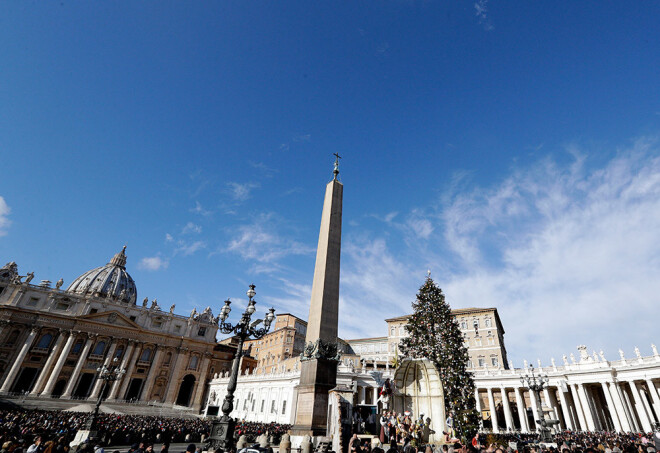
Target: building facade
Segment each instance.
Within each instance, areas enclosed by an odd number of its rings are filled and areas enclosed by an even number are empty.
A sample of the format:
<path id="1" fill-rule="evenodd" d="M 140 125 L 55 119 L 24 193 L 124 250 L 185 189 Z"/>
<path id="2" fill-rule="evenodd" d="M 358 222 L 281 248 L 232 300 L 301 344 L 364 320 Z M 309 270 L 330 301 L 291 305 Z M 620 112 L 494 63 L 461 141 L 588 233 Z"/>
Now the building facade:
<path id="1" fill-rule="evenodd" d="M 217 372 L 227 371 L 236 349 L 216 344 L 217 321 L 209 307 L 201 313 L 194 311 L 188 317 L 174 314 L 174 305 L 164 312 L 155 299 L 149 303 L 147 297 L 138 305 L 136 284 L 126 270 L 126 255 L 123 249 L 107 264 L 91 270 L 76 278 L 65 290 L 61 279 L 53 288 L 50 281 L 43 280 L 39 285 L 32 284 L 33 272 L 20 277 L 16 263 L 9 263 L 0 269 L 0 394 L 18 393 L 37 398 L 57 398 L 64 400 L 96 399 L 103 390 L 108 401 L 150 401 L 198 411 L 207 396 L 209 379 Z M 120 379 L 104 389 L 102 380 L 96 379 L 96 369 L 102 365 L 119 367 L 127 371 Z"/>
<path id="2" fill-rule="evenodd" d="M 307 322 L 289 313 L 278 314 L 275 320 L 273 330 L 260 339 L 245 341 L 244 348 L 247 355 L 256 361 L 255 374 L 266 374 L 276 372 L 290 371 L 297 357 L 303 352 L 307 327 Z"/>

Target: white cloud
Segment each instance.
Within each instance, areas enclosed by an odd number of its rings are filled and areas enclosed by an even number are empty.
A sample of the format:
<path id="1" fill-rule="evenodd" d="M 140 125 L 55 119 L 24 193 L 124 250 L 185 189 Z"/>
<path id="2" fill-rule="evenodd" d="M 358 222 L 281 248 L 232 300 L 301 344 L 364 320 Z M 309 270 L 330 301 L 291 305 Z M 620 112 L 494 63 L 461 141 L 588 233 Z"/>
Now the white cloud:
<path id="1" fill-rule="evenodd" d="M 242 184 L 234 182 L 226 183 L 229 187 L 231 195 L 234 201 L 240 203 L 245 201 L 250 198 L 251 192 L 253 189 L 259 187 L 259 184 L 250 183 L 246 183 Z"/>
<path id="2" fill-rule="evenodd" d="M 212 214 L 212 211 L 207 210 L 203 208 L 199 201 L 195 201 L 195 207 L 190 209 L 190 212 L 204 216 L 208 216 Z"/>
<path id="3" fill-rule="evenodd" d="M 493 30 L 494 28 L 489 19 L 488 14 L 488 0 L 480 0 L 473 4 L 475 9 L 475 14 L 478 18 L 479 22 L 484 28 L 487 31 Z"/>
<path id="4" fill-rule="evenodd" d="M 145 257 L 141 259 L 137 267 L 144 270 L 155 271 L 168 268 L 169 261 L 158 256 L 152 257 Z"/>
<path id="5" fill-rule="evenodd" d="M 177 247 L 174 252 L 174 254 L 180 253 L 185 256 L 191 255 L 202 249 L 206 248 L 207 246 L 206 242 L 202 241 L 195 241 L 190 243 L 180 240 L 177 243 Z"/>
<path id="6" fill-rule="evenodd" d="M 253 223 L 237 227 L 237 233 L 230 241 L 225 251 L 236 253 L 240 255 L 243 259 L 256 261 L 262 264 L 267 263 L 272 264 L 285 257 L 291 255 L 301 255 L 314 253 L 315 249 L 292 239 L 283 236 L 277 233 L 277 223 L 272 214 L 263 214 L 256 218 Z"/>
<path id="7" fill-rule="evenodd" d="M 456 185 L 439 206 L 428 206 L 428 212 L 438 211 L 437 217 L 426 217 L 433 229 L 428 235 L 428 241 L 438 244 L 436 248 L 405 249 L 395 254 L 382 238 L 345 245 L 343 258 L 342 291 L 344 306 L 354 313 L 345 320 L 344 334 L 383 335 L 382 323 L 375 327 L 361 320 L 394 316 L 410 311 L 410 303 L 423 280 L 425 268 L 429 267 L 453 307 L 497 307 L 506 331 L 505 340 L 508 352 L 518 367 L 524 358 L 534 362 L 540 357 L 546 365 L 553 356 L 560 362 L 561 355 L 573 353 L 577 344 L 586 344 L 589 349 L 604 350 L 608 358 L 615 359 L 619 347 L 630 352 L 636 345 L 649 354 L 660 300 L 660 239 L 660 149 L 655 141 L 639 140 L 629 150 L 621 151 L 609 161 L 595 168 L 587 152 L 574 147 L 568 149 L 573 158 L 569 165 L 547 158 L 533 165 L 515 170 L 495 185 L 457 192 Z"/>
<path id="8" fill-rule="evenodd" d="M 7 230 L 11 223 L 8 217 L 11 212 L 11 210 L 2 196 L 0 196 L 0 237 L 7 235 Z"/>
<path id="9" fill-rule="evenodd" d="M 199 225 L 195 224 L 192 222 L 188 222 L 184 227 L 182 230 L 181 234 L 192 234 L 190 233 L 198 234 L 202 232 L 202 227 Z"/>
<path id="10" fill-rule="evenodd" d="M 166 233 L 165 240 L 165 242 L 172 242 L 174 240 L 172 235 L 168 233 Z"/>

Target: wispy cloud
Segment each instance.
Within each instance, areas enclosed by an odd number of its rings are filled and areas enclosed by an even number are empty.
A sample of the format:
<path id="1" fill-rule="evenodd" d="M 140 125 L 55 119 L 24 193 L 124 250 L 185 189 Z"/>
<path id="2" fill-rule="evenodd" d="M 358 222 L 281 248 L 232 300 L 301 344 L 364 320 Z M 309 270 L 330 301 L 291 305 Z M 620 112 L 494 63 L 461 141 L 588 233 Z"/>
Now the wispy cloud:
<path id="1" fill-rule="evenodd" d="M 255 183 L 246 183 L 228 182 L 227 185 L 229 189 L 229 192 L 234 202 L 241 203 L 249 199 L 251 195 L 251 191 L 260 186 Z"/>
<path id="2" fill-rule="evenodd" d="M 493 30 L 494 28 L 488 16 L 488 0 L 480 0 L 474 3 L 475 13 L 477 17 L 479 22 L 484 28 L 487 31 Z"/>
<path id="3" fill-rule="evenodd" d="M 311 139 L 311 134 L 297 134 L 293 136 L 292 140 L 295 142 L 309 142 Z"/>
<path id="4" fill-rule="evenodd" d="M 3 197 L 0 195 L 0 237 L 8 234 L 7 230 L 11 224 L 11 222 L 9 219 L 9 215 L 11 212 L 10 208 Z"/>
<path id="5" fill-rule="evenodd" d="M 192 213 L 204 216 L 208 216 L 212 214 L 212 211 L 203 208 L 203 207 L 199 201 L 195 201 L 195 207 L 191 208 L 190 211 Z"/>
<path id="6" fill-rule="evenodd" d="M 272 264 L 287 256 L 308 254 L 314 252 L 313 248 L 285 236 L 277 232 L 277 221 L 272 214 L 262 214 L 249 224 L 236 227 L 237 232 L 223 251 L 235 253 L 244 259 L 254 261 L 263 264 L 267 263 Z"/>
<path id="7" fill-rule="evenodd" d="M 181 254 L 184 256 L 188 256 L 193 254 L 200 250 L 201 250 L 207 247 L 206 242 L 200 240 L 189 243 L 182 240 L 177 241 L 177 246 L 173 254 Z"/>
<path id="8" fill-rule="evenodd" d="M 173 242 L 174 239 L 172 235 L 168 233 L 166 233 L 165 238 L 165 242 Z"/>
<path id="9" fill-rule="evenodd" d="M 202 231 L 202 227 L 192 222 L 188 222 L 183 228 L 181 232 L 181 234 L 185 235 L 188 234 L 200 234 Z M 171 235 L 170 237 L 169 235 L 170 239 L 171 241 Z"/>
<path id="10" fill-rule="evenodd" d="M 152 271 L 156 271 L 162 269 L 166 269 L 169 265 L 169 261 L 158 256 L 154 256 L 152 257 L 146 257 L 142 258 L 138 264 L 138 268 L 144 270 Z"/>

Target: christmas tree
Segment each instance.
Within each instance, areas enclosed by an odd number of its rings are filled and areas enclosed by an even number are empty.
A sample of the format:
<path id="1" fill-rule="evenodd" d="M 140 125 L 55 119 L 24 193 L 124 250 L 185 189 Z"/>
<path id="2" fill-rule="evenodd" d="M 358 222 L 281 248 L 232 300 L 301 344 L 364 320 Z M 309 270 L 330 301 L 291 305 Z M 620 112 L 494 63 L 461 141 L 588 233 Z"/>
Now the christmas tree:
<path id="1" fill-rule="evenodd" d="M 468 439 L 474 435 L 479 428 L 479 415 L 475 408 L 475 387 L 472 375 L 466 370 L 469 357 L 459 325 L 446 301 L 442 291 L 428 275 L 412 305 L 414 310 L 406 326 L 409 336 L 401 341 L 400 350 L 405 357 L 427 359 L 437 368 L 444 391 L 445 409 L 447 415 L 453 414 L 454 427 L 463 439 Z"/>

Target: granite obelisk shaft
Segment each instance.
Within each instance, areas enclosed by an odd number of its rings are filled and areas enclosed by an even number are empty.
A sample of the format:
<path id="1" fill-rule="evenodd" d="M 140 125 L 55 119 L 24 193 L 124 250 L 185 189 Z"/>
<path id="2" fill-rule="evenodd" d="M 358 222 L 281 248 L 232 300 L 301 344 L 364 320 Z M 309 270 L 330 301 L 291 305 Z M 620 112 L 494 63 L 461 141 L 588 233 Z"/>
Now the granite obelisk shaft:
<path id="1" fill-rule="evenodd" d="M 337 346 L 341 235 L 343 186 L 335 177 L 326 187 L 317 252 L 306 338 L 306 348 L 317 347 L 311 355 L 306 351 L 301 362 L 301 372 L 300 383 L 297 389 L 297 408 L 295 424 L 292 429 L 292 434 L 297 435 L 309 434 L 313 436 L 322 436 L 326 435 L 328 403 L 328 392 L 336 386 L 337 362 L 329 353 Z"/>

